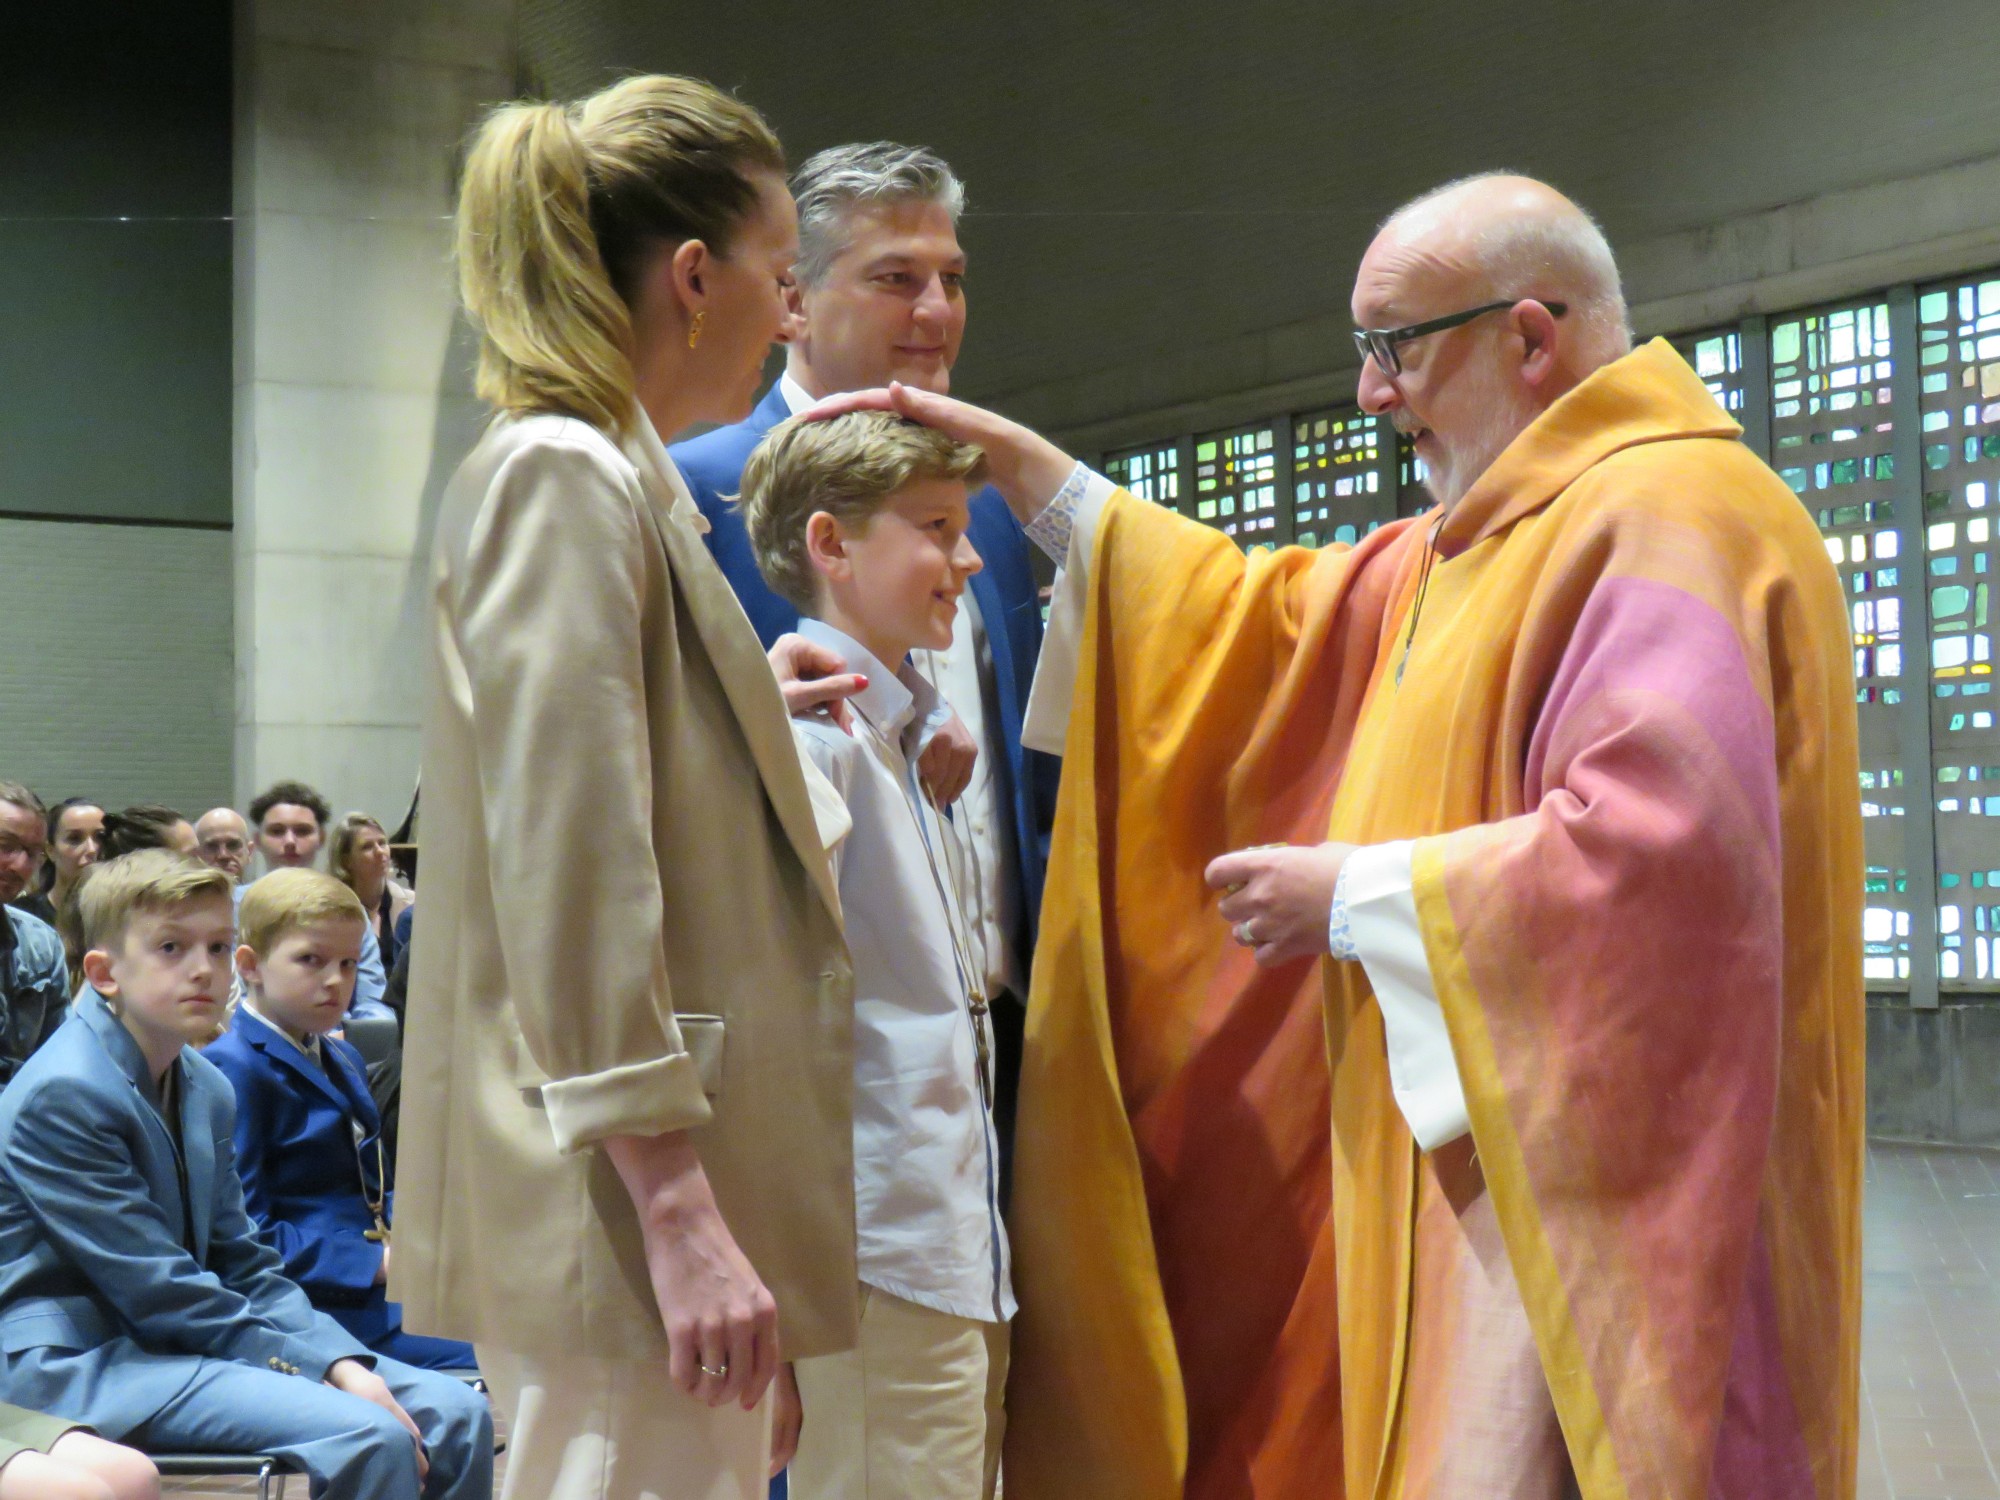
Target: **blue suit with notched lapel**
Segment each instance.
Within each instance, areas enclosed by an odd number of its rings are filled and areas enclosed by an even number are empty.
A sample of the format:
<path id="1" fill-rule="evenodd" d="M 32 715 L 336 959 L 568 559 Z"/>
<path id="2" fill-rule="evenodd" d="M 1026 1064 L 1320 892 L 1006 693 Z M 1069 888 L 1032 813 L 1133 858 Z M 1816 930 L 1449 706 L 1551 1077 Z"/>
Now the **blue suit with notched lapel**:
<path id="1" fill-rule="evenodd" d="M 421 1368 L 465 1370 L 476 1364 L 471 1344 L 404 1333 L 399 1309 L 378 1280 L 385 1246 L 367 1237 L 375 1225 L 367 1196 L 381 1190 L 381 1120 L 369 1089 L 365 1061 L 350 1043 L 328 1035 L 319 1042 L 325 1068 L 245 1004 L 236 1010 L 230 1030 L 201 1053 L 225 1075 L 235 1092 L 234 1148 L 245 1206 L 263 1241 L 277 1252 L 286 1274 L 312 1302 L 375 1352 Z M 392 1198 L 384 1203 L 385 1217 L 392 1217 Z"/>
<path id="2" fill-rule="evenodd" d="M 0 1094 L 0 1399 L 86 1424 L 104 1436 L 154 1449 L 277 1453 L 307 1471 L 314 1500 L 472 1500 L 492 1494 L 492 1425 L 484 1399 L 454 1379 L 374 1356 L 289 1282 L 247 1217 L 233 1160 L 233 1095 L 221 1072 L 190 1048 L 176 1058 L 180 1143 L 167 1128 L 158 1087 L 133 1039 L 95 990 L 84 989 L 68 1019 Z M 387 1410 L 321 1383 L 330 1368 L 344 1358 L 372 1365 L 425 1435 L 431 1475 L 420 1491 L 414 1446 Z"/>
<path id="3" fill-rule="evenodd" d="M 1057 793 L 1060 760 L 1021 747 L 1022 722 L 1043 636 L 1039 589 L 1031 566 L 1031 542 L 997 490 L 988 485 L 971 498 L 969 536 L 985 567 L 968 581 L 985 627 L 998 695 L 998 723 L 992 727 L 1005 753 L 996 766 L 996 801 L 1012 810 L 1021 928 L 1013 937 L 1024 968 L 1032 954 Z M 796 628 L 799 611 L 769 588 L 758 569 L 740 511 L 733 502 L 749 455 L 770 429 L 791 415 L 781 387 L 774 384 L 745 421 L 720 428 L 668 449 L 710 527 L 705 540 L 767 649 L 779 636 Z"/>

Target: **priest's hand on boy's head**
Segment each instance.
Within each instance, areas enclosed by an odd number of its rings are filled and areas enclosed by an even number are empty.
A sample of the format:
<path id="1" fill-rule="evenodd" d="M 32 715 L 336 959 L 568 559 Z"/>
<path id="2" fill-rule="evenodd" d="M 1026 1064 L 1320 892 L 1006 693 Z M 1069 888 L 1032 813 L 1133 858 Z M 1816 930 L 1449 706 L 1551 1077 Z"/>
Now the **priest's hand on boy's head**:
<path id="1" fill-rule="evenodd" d="M 1330 842 L 1312 846 L 1262 846 L 1220 856 L 1208 865 L 1204 876 L 1209 887 L 1223 893 L 1218 909 L 1236 943 L 1251 948 L 1257 964 L 1267 967 L 1328 952 L 1331 905 L 1339 872 L 1355 846 Z"/>
<path id="2" fill-rule="evenodd" d="M 859 410 L 886 410 L 944 432 L 959 442 L 976 445 L 986 454 L 989 479 L 1024 525 L 1031 520 L 1057 495 L 1076 467 L 1073 458 L 1029 428 L 997 414 L 950 397 L 898 383 L 886 388 L 841 393 L 824 399 L 797 416 L 800 421 L 827 420 Z"/>

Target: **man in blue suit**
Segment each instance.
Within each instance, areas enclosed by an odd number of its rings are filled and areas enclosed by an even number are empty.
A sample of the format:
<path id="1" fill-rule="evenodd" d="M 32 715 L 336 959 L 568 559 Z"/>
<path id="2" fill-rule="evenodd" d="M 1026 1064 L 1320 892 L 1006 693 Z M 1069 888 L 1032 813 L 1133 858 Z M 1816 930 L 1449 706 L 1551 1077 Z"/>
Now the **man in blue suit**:
<path id="1" fill-rule="evenodd" d="M 0 1096 L 0 1400 L 82 1423 L 108 1438 L 158 1450 L 276 1453 L 306 1471 L 313 1500 L 484 1500 L 492 1488 L 492 1421 L 484 1398 L 455 1379 L 380 1357 L 311 1306 L 253 1230 L 233 1163 L 231 1086 L 194 1048 L 222 1024 L 234 923 L 228 875 L 163 850 L 146 850 L 100 865 L 80 894 L 87 984 L 68 1019 Z"/>
<path id="2" fill-rule="evenodd" d="M 955 231 L 965 191 L 946 163 L 927 149 L 880 142 L 831 148 L 806 161 L 792 182 L 799 213 L 800 254 L 788 292 L 787 370 L 745 421 L 674 446 L 670 452 L 710 525 L 707 541 L 766 646 L 797 625 L 798 611 L 764 585 L 742 519 L 733 503 L 748 454 L 773 426 L 825 396 L 897 382 L 946 393 L 966 323 L 966 257 Z M 957 715 L 921 767 L 941 803 L 957 800 L 950 822 L 970 889 L 962 892 L 972 926 L 981 938 L 996 1041 L 996 1120 L 1005 1153 L 1011 1133 L 1027 982 L 1055 804 L 1059 761 L 1021 747 L 1021 722 L 1043 634 L 1039 594 L 1025 534 L 998 493 L 989 486 L 972 498 L 969 535 L 985 566 L 971 578 L 950 652 L 916 652 L 916 663 Z"/>

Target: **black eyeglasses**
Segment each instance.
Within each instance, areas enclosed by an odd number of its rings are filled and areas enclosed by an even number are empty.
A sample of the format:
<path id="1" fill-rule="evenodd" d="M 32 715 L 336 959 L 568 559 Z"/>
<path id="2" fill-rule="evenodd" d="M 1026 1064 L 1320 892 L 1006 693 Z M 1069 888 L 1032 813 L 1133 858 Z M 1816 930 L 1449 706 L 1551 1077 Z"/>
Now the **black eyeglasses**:
<path id="1" fill-rule="evenodd" d="M 1493 302 L 1464 311 L 1419 323 L 1389 330 L 1357 329 L 1353 335 L 1357 351 L 1365 361 L 1372 357 L 1384 374 L 1395 375 L 1403 370 L 1397 346 L 1412 340 L 1459 326 L 1492 312 L 1510 309 L 1522 301 L 1541 301 L 1532 297 Z M 1553 317 L 1560 318 L 1567 312 L 1566 302 L 1540 302 Z"/>

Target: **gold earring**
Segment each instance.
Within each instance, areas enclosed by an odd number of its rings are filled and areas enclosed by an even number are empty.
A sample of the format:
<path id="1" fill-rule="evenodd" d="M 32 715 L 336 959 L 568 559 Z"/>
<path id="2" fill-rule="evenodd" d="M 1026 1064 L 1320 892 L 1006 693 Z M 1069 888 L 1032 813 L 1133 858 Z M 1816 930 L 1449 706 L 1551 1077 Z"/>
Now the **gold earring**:
<path id="1" fill-rule="evenodd" d="M 706 311 L 698 310 L 695 315 L 687 336 L 687 345 L 690 350 L 696 348 L 702 335 Z"/>

